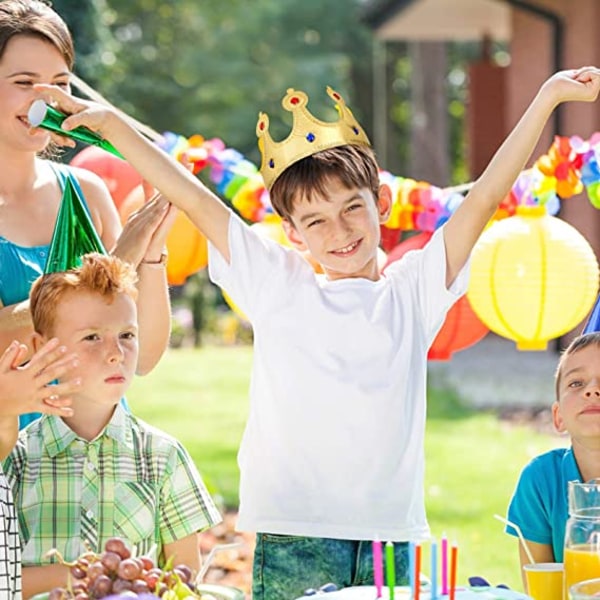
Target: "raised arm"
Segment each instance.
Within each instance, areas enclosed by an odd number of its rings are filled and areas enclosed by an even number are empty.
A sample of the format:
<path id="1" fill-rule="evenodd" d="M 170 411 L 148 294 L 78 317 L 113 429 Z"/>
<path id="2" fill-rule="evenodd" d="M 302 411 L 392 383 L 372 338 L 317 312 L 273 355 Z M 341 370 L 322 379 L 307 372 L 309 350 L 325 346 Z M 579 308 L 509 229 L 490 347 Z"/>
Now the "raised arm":
<path id="1" fill-rule="evenodd" d="M 522 117 L 496 153 L 483 173 L 475 183 L 460 206 L 444 227 L 447 267 L 446 285 L 450 285 L 466 262 L 471 251 L 487 222 L 493 215 L 499 203 L 505 198 L 530 156 L 550 115 L 558 104 L 568 101 L 593 101 L 597 98 L 600 87 L 600 71 L 594 67 L 587 67 L 577 70 L 564 71 L 557 73 L 544 83 Z"/>
<path id="2" fill-rule="evenodd" d="M 145 263 L 159 262 L 164 247 L 165 239 L 173 219 L 168 216 L 168 205 L 165 201 L 146 204 L 129 219 L 122 229 L 117 211 L 105 185 L 92 173 L 79 169 L 77 174 L 92 214 L 92 219 L 106 249 L 120 258 L 133 264 L 137 268 L 139 280 L 137 285 L 139 292 L 137 303 L 139 327 L 139 352 L 137 373 L 142 375 L 148 373 L 158 362 L 167 347 L 170 333 L 170 303 L 164 265 L 161 269 L 146 268 Z"/>
<path id="3" fill-rule="evenodd" d="M 82 125 L 99 133 L 111 142 L 142 176 L 146 180 L 159 190 L 169 201 L 185 212 L 192 221 L 223 255 L 229 260 L 228 230 L 230 211 L 219 199 L 183 166 L 137 132 L 126 119 L 112 109 L 73 97 L 57 87 L 37 84 L 36 88 L 45 99 L 56 102 L 60 110 L 72 115 L 63 122 L 63 129 L 68 130 Z"/>

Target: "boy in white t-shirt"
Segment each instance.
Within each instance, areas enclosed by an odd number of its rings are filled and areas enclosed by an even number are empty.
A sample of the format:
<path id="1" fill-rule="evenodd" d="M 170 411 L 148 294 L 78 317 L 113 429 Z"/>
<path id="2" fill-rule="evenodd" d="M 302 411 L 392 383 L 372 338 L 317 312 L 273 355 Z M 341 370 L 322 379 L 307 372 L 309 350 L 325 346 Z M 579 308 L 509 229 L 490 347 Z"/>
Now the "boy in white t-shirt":
<path id="1" fill-rule="evenodd" d="M 426 353 L 452 303 L 466 290 L 464 267 L 479 235 L 524 166 L 556 104 L 569 100 L 594 101 L 600 88 L 600 70 L 588 67 L 556 74 L 543 85 L 527 111 L 455 213 L 422 251 L 411 253 L 380 275 L 377 263 L 381 224 L 386 221 L 392 202 L 390 187 L 380 184 L 377 165 L 365 134 L 337 93 L 327 90 L 339 108 L 340 118 L 335 124 L 318 121 L 306 110 L 307 96 L 291 89 L 282 102 L 295 118 L 291 137 L 276 144 L 268 134 L 268 118 L 261 114 L 257 127 L 263 162 L 261 169 L 273 205 L 291 242 L 300 250 L 308 250 L 325 274 L 317 275 L 299 253 L 259 237 L 192 175 L 144 139 L 115 111 L 68 96 L 63 90 L 36 85 L 40 92 L 71 115 L 62 127 L 86 126 L 106 136 L 147 180 L 189 216 L 211 242 L 210 275 L 226 290 L 253 323 L 255 351 L 250 394 L 250 412 L 239 455 L 241 474 L 239 529 L 257 531 L 253 589 L 254 600 L 286 600 L 300 595 L 305 588 L 330 581 L 340 586 L 373 584 L 370 540 L 376 537 L 397 542 L 396 571 L 399 583 L 407 580 L 406 542 L 428 536 L 424 505 L 424 432 L 426 409 Z"/>

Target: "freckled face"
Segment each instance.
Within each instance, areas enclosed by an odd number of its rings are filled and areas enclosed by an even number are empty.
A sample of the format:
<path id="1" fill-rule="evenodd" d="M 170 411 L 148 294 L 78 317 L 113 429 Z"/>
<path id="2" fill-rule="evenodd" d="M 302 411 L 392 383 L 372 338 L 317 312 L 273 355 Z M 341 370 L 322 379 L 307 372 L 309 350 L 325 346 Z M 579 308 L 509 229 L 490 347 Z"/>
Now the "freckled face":
<path id="1" fill-rule="evenodd" d="M 321 266 L 329 279 L 358 277 L 379 280 L 379 270 L 377 262 L 377 250 L 380 240 L 380 224 L 386 221 L 389 208 L 387 193 L 376 201 L 368 188 L 346 188 L 338 179 L 332 179 L 327 184 L 325 197 L 315 196 L 310 201 L 304 198 L 296 202 L 290 223 L 284 220 L 284 227 L 289 238 L 300 250 L 308 250 L 312 256 Z"/>
<path id="2" fill-rule="evenodd" d="M 84 402 L 115 406 L 129 386 L 134 376 L 138 358 L 137 313 L 136 305 L 132 298 L 125 294 L 118 294 L 111 303 L 99 294 L 88 292 L 79 292 L 65 295 L 56 311 L 55 323 L 52 333 L 67 347 L 68 351 L 78 353 L 79 367 L 71 375 L 82 379 L 82 389 L 73 399 L 75 405 Z"/>

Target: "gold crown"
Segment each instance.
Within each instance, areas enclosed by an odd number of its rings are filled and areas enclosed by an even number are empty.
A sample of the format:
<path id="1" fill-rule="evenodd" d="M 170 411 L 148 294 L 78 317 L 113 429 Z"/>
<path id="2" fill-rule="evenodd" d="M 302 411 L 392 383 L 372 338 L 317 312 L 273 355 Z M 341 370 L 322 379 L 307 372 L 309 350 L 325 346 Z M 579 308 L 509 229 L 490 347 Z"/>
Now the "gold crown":
<path id="1" fill-rule="evenodd" d="M 339 94 L 328 86 L 327 93 L 335 101 L 340 117 L 337 122 L 324 122 L 313 116 L 307 109 L 308 97 L 304 92 L 290 88 L 282 101 L 283 108 L 293 114 L 293 123 L 291 132 L 287 139 L 275 143 L 269 133 L 269 117 L 264 113 L 260 112 L 256 128 L 258 144 L 262 157 L 261 172 L 267 189 L 270 189 L 276 179 L 290 165 L 321 150 L 349 144 L 360 145 L 370 145 L 368 138 Z"/>

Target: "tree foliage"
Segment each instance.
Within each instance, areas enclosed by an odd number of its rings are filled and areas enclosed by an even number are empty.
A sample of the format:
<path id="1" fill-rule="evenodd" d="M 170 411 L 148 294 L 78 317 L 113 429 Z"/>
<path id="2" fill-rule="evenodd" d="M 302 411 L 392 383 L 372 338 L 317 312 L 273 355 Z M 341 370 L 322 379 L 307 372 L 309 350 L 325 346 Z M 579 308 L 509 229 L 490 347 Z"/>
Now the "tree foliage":
<path id="1" fill-rule="evenodd" d="M 271 113 L 274 132 L 283 135 L 280 101 L 288 87 L 303 89 L 313 98 L 311 105 L 315 112 L 329 104 L 324 90 L 327 83 L 349 97 L 359 116 L 370 119 L 370 97 L 371 31 L 359 20 L 360 0 L 252 0 L 204 1 L 186 0 L 106 0 L 110 11 L 110 26 L 116 41 L 115 59 L 110 75 L 102 84 L 104 93 L 123 109 L 159 131 L 170 130 L 187 136 L 197 132 L 207 137 L 221 137 L 227 144 L 258 160 L 255 148 L 255 124 L 259 109 Z M 319 116 L 327 118 L 327 110 Z"/>
<path id="2" fill-rule="evenodd" d="M 79 0 L 54 0 L 53 7 L 64 20 L 72 33 L 76 52 L 75 72 L 92 86 L 102 85 L 103 80 L 108 76 L 107 66 L 111 62 L 109 58 L 112 45 L 112 35 L 106 21 L 107 7 L 105 0 L 87 0 L 83 2 Z"/>

